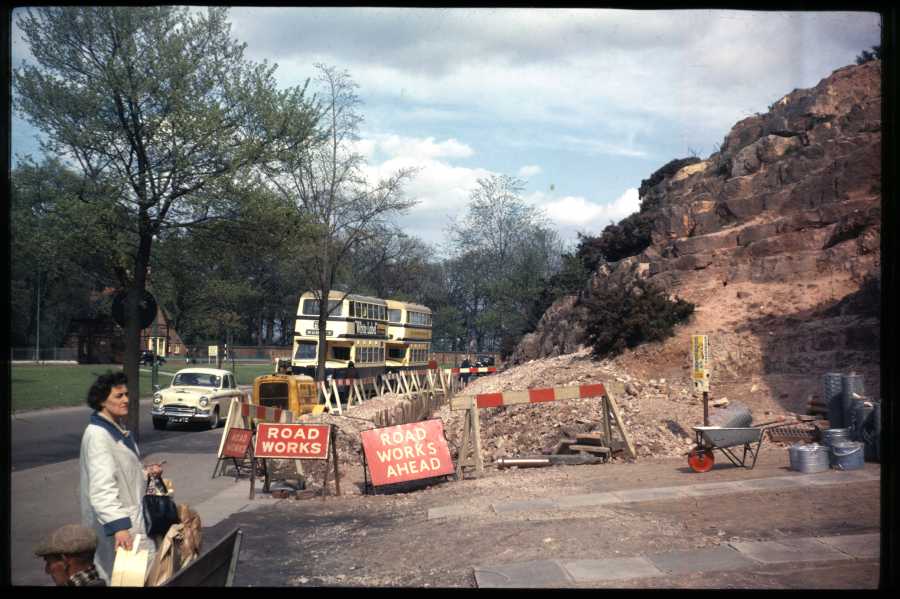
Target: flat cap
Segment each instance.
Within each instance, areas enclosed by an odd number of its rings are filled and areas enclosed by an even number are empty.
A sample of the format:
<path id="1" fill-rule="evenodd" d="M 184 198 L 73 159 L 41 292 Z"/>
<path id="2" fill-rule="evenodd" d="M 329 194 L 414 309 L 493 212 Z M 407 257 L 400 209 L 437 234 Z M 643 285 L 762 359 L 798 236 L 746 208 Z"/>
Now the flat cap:
<path id="1" fill-rule="evenodd" d="M 51 554 L 75 554 L 95 551 L 97 544 L 97 535 L 93 530 L 78 524 L 68 524 L 57 529 L 35 547 L 34 552 L 36 556 L 43 556 Z"/>

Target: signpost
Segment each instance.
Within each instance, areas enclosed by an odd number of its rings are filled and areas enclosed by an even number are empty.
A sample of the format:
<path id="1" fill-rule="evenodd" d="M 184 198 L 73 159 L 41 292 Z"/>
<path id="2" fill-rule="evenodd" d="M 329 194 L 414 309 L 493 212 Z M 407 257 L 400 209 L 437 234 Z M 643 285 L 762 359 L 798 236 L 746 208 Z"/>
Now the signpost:
<path id="1" fill-rule="evenodd" d="M 333 426 L 329 424 L 301 424 L 267 423 L 260 422 L 256 428 L 256 438 L 253 450 L 253 462 L 257 459 L 282 459 L 299 460 L 308 459 L 328 461 L 330 455 L 333 465 L 335 479 L 336 495 L 340 496 L 340 479 L 338 467 L 338 460 Z M 327 494 L 329 471 L 328 464 L 326 463 L 323 485 L 323 499 Z M 255 476 L 251 476 L 251 484 L 250 499 L 255 496 Z M 266 469 L 265 489 L 268 490 L 268 469 Z"/>
<path id="2" fill-rule="evenodd" d="M 218 346 L 216 345 L 209 345 L 208 348 L 208 363 L 211 363 L 212 359 L 213 358 L 217 358 L 218 356 Z"/>
<path id="3" fill-rule="evenodd" d="M 368 472 L 371 477 L 372 487 L 453 474 L 454 468 L 440 418 L 423 421 L 389 427 L 366 430 L 360 433 L 365 458 L 364 473 Z"/>
<path id="4" fill-rule="evenodd" d="M 692 379 L 694 383 L 695 391 L 701 391 L 703 395 L 704 415 L 704 426 L 709 426 L 709 407 L 708 403 L 709 399 L 709 344 L 707 335 L 691 335 L 691 352 L 693 365 L 692 370 Z"/>

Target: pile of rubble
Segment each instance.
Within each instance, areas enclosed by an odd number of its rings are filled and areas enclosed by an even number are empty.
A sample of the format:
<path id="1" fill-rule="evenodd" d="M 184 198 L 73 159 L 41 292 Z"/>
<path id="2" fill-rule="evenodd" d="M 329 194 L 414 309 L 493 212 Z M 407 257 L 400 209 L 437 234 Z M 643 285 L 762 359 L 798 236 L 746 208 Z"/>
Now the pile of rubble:
<path id="1" fill-rule="evenodd" d="M 625 394 L 614 397 L 638 457 L 673 457 L 685 455 L 693 446 L 692 426 L 701 425 L 703 420 L 702 399 L 694 396 L 687 380 L 678 383 L 664 379 L 638 380 L 611 361 L 596 361 L 591 359 L 589 350 L 584 349 L 573 353 L 546 359 L 533 360 L 500 373 L 477 379 L 469 384 L 463 393 L 467 395 L 494 392 L 617 381 L 624 384 Z M 596 399 L 578 399 L 527 405 L 480 409 L 480 420 L 483 458 L 487 464 L 501 457 L 549 453 L 565 438 L 574 438 L 577 434 L 599 431 L 601 426 L 601 402 Z M 443 422 L 452 451 L 456 452 L 461 441 L 464 411 L 451 411 L 444 405 L 436 414 Z"/>

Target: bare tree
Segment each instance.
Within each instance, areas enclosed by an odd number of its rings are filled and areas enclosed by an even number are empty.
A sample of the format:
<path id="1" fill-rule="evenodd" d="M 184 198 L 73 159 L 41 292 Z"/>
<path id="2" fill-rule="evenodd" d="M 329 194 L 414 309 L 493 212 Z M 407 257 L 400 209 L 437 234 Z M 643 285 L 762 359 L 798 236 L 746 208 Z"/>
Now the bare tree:
<path id="1" fill-rule="evenodd" d="M 361 101 L 356 92 L 357 86 L 347 71 L 316 63 L 319 106 L 322 116 L 316 142 L 297 151 L 283 154 L 278 163 L 265 170 L 274 189 L 294 203 L 302 220 L 309 225 L 303 256 L 303 268 L 315 285 L 313 291 L 319 302 L 319 343 L 317 379 L 323 380 L 325 376 L 325 353 L 326 321 L 330 311 L 328 299 L 349 259 L 354 246 L 366 241 L 383 229 L 389 217 L 402 212 L 417 203 L 403 197 L 403 184 L 414 175 L 415 169 L 401 169 L 372 184 L 365 175 L 366 158 L 355 149 L 362 117 L 359 108 Z M 344 292 L 344 297 L 354 288 L 351 281 Z"/>

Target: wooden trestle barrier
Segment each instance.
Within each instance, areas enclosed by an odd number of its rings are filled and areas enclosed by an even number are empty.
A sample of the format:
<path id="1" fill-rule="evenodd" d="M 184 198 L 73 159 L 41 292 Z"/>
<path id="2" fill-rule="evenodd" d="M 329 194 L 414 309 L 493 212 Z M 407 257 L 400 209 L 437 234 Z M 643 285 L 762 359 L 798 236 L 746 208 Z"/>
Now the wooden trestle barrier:
<path id="1" fill-rule="evenodd" d="M 378 377 L 331 379 L 319 382 L 318 387 L 324 404 L 329 413 L 343 415 L 343 408 L 340 397 L 339 386 L 348 388 L 346 408 L 363 403 L 371 391 L 373 396 L 377 397 L 389 393 L 397 394 L 404 398 L 421 402 L 429 410 L 436 408 L 439 398 L 448 399 L 452 394 L 449 378 L 446 381 L 437 367 L 417 370 L 405 370 L 392 373 L 386 373 Z"/>
<path id="2" fill-rule="evenodd" d="M 481 450 L 480 427 L 478 409 L 520 404 L 538 403 L 559 400 L 598 397 L 602 399 L 602 424 L 605 438 L 609 443 L 614 428 L 618 430 L 629 457 L 636 458 L 636 453 L 617 406 L 611 394 L 603 383 L 592 384 L 580 385 L 480 394 L 473 396 L 462 396 L 452 399 L 450 403 L 452 410 L 466 410 L 463 427 L 461 444 L 457 461 L 457 478 L 462 480 L 464 467 L 474 467 L 476 477 L 483 474 L 484 467 Z"/>

